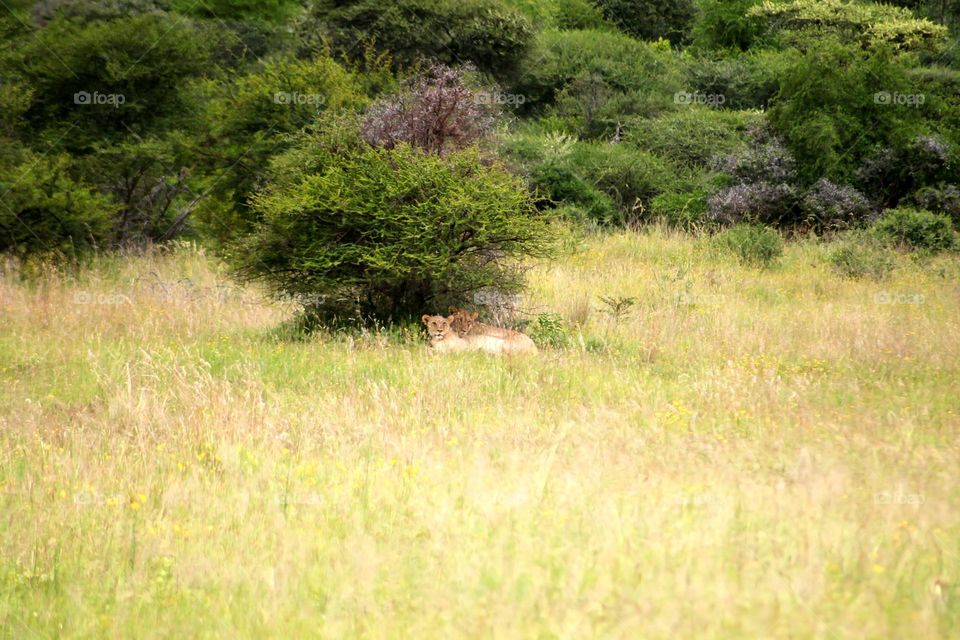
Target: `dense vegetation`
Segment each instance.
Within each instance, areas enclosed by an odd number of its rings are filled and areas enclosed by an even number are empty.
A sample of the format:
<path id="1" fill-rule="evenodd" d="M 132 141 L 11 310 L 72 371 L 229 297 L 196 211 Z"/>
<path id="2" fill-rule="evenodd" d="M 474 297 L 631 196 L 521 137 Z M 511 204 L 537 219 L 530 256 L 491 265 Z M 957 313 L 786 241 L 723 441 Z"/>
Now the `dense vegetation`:
<path id="1" fill-rule="evenodd" d="M 959 3 L 920 0 L 890 4 L 834 0 L 705 0 L 680 2 L 600 0 L 407 0 L 388 4 L 363 0 L 181 2 L 174 0 L 49 0 L 10 3 L 0 20 L 0 251 L 19 255 L 52 254 L 74 258 L 92 250 L 160 242 L 187 235 L 238 259 L 239 272 L 300 293 L 303 286 L 280 282 L 264 265 L 299 242 L 310 267 L 335 255 L 384 248 L 342 240 L 371 226 L 397 230 L 393 240 L 417 238 L 395 249 L 424 272 L 412 279 L 363 270 L 364 277 L 340 279 L 326 266 L 314 292 L 379 296 L 386 288 L 413 286 L 420 304 L 445 291 L 470 291 L 479 286 L 515 287 L 516 258 L 541 254 L 561 223 L 613 226 L 661 223 L 706 231 L 739 224 L 772 226 L 784 234 L 859 232 L 894 209 L 950 220 L 953 227 L 925 250 L 951 249 L 960 215 L 960 57 L 956 52 Z M 471 250 L 498 257 L 496 269 L 482 277 L 469 268 L 442 270 L 451 257 L 415 229 L 425 220 L 447 220 L 472 238 Z M 537 219 L 538 240 L 504 247 L 476 211 L 485 211 L 508 228 Z M 323 176 L 361 169 L 382 172 L 366 190 L 354 184 L 347 210 L 332 201 L 345 195 Z M 384 201 L 388 182 L 403 181 L 406 169 L 417 184 L 396 185 L 413 199 Z M 316 139 L 332 140 L 331 127 L 351 130 L 326 152 Z M 449 189 L 432 183 L 443 175 L 471 177 Z M 429 81 L 444 74 L 457 80 L 458 90 Z M 391 297 L 374 315 L 407 307 Z"/>

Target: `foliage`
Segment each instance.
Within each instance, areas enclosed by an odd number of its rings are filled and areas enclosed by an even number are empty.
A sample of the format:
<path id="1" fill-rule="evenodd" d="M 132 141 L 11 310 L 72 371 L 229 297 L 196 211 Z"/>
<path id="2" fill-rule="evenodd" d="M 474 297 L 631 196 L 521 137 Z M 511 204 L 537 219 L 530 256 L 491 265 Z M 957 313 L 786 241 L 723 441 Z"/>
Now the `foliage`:
<path id="1" fill-rule="evenodd" d="M 882 246 L 877 246 L 876 240 L 862 234 L 845 240 L 832 249 L 828 256 L 828 261 L 833 271 L 842 277 L 853 279 L 869 278 L 875 280 L 881 280 L 887 277 L 894 269 L 895 263 L 888 249 Z"/>
<path id="2" fill-rule="evenodd" d="M 533 168 L 529 177 L 531 186 L 542 196 L 547 198 L 554 204 L 562 203 L 575 205 L 586 219 L 607 223 L 612 222 L 618 218 L 616 208 L 610 197 L 582 178 L 568 165 L 555 162 L 547 162 Z"/>
<path id="3" fill-rule="evenodd" d="M 949 144 L 938 138 L 927 136 L 919 136 L 900 148 L 881 148 L 866 158 L 857 170 L 856 178 L 866 192 L 870 194 L 879 205 L 890 208 L 894 207 L 909 194 L 929 186 L 938 184 L 952 175 L 951 148 Z"/>
<path id="4" fill-rule="evenodd" d="M 701 0 L 698 4 L 699 12 L 693 31 L 693 39 L 696 46 L 703 49 L 728 49 L 747 51 L 763 34 L 763 21 L 748 15 L 749 10 L 758 4 L 759 0 Z"/>
<path id="5" fill-rule="evenodd" d="M 951 218 L 955 227 L 960 231 L 960 189 L 956 185 L 949 184 L 936 187 L 925 187 L 912 194 L 907 200 L 908 204 L 936 213 L 941 213 Z"/>
<path id="6" fill-rule="evenodd" d="M 355 301 L 367 318 L 414 317 L 430 304 L 439 308 L 464 302 L 471 293 L 489 286 L 509 294 L 522 286 L 522 274 L 515 266 L 523 257 L 550 255 L 550 232 L 521 182 L 497 164 L 485 163 L 476 147 L 449 153 L 443 158 L 403 144 L 391 149 L 369 147 L 353 130 L 356 125 L 342 121 L 329 123 L 301 140 L 274 164 L 271 183 L 253 199 L 253 207 L 263 220 L 251 236 L 238 243 L 231 255 L 242 277 L 262 280 L 276 291 L 293 296 L 328 296 L 332 300 Z"/>
<path id="7" fill-rule="evenodd" d="M 888 5 L 840 0 L 765 0 L 747 12 L 747 16 L 765 19 L 771 30 L 784 30 L 797 33 L 791 42 L 800 42 L 817 37 L 826 32 L 865 47 L 876 47 L 891 45 L 897 49 L 912 50 L 929 48 L 935 50 L 945 46 L 948 32 L 946 28 L 927 19 L 915 17 L 909 10 Z"/>
<path id="8" fill-rule="evenodd" d="M 113 225 L 112 215 L 116 208 L 109 198 L 96 192 L 91 186 L 74 179 L 69 156 L 65 154 L 36 155 L 29 151 L 6 148 L 0 157 L 0 251 L 21 254 L 55 252 L 72 256 L 86 250 L 109 245 Z"/>
<path id="9" fill-rule="evenodd" d="M 605 143 L 584 142 L 575 145 L 569 156 L 569 165 L 575 172 L 611 198 L 617 209 L 617 223 L 630 223 L 639 218 L 655 196 L 671 189 L 675 180 L 675 170 L 668 162 L 649 153 L 622 144 L 616 145 Z"/>
<path id="10" fill-rule="evenodd" d="M 132 131 L 140 133 L 169 119 L 178 117 L 186 110 L 180 90 L 189 78 L 201 75 L 206 69 L 207 44 L 201 38 L 199 30 L 187 20 L 153 13 L 106 22 L 96 21 L 85 24 L 56 20 L 44 29 L 42 37 L 23 34 L 17 48 L 4 60 L 0 60 L 0 73 L 6 67 L 32 91 L 31 105 L 23 115 L 34 130 L 56 129 L 51 135 L 70 151 L 82 151 L 95 141 L 126 136 Z M 155 43 L 150 47 L 144 47 L 145 42 Z"/>
<path id="11" fill-rule="evenodd" d="M 471 62 L 479 69 L 499 77 L 509 76 L 527 49 L 532 36 L 531 26 L 525 17 L 499 0 L 399 0 L 386 4 L 378 0 L 315 0 L 303 28 L 306 33 L 317 32 L 323 36 L 337 55 L 353 59 L 358 53 L 358 44 L 371 41 L 379 50 L 387 52 L 398 66 L 409 66 L 423 59 L 430 59 L 450 65 Z"/>
<path id="12" fill-rule="evenodd" d="M 469 68 L 454 69 L 438 64 L 430 67 L 423 73 L 407 81 L 399 94 L 382 100 L 370 107 L 362 127 L 363 138 L 371 145 L 391 148 L 404 143 L 441 156 L 450 151 L 471 145 L 491 131 L 498 116 L 496 106 L 488 99 L 491 94 L 473 89 L 467 85 L 464 77 Z"/>
<path id="13" fill-rule="evenodd" d="M 682 73 L 673 52 L 655 44 L 640 42 L 620 33 L 592 30 L 559 31 L 545 30 L 537 35 L 534 47 L 522 63 L 518 79 L 512 84 L 511 92 L 525 96 L 524 113 L 543 113 L 576 81 L 594 83 L 582 88 L 606 87 L 605 100 L 592 108 L 604 131 L 612 132 L 617 122 L 631 115 L 651 115 L 674 108 L 674 95 L 685 88 Z M 561 115 L 581 118 L 588 107 L 582 100 L 592 98 L 593 91 L 577 91 L 575 86 L 568 94 L 568 102 Z"/>
<path id="14" fill-rule="evenodd" d="M 637 118 L 629 121 L 625 130 L 624 140 L 631 145 L 660 156 L 682 166 L 693 167 L 705 167 L 710 165 L 713 158 L 732 154 L 745 148 L 751 126 L 759 123 L 762 118 L 760 113 L 719 110 L 704 106 L 692 105 L 679 110 L 662 114 L 654 118 Z"/>
<path id="15" fill-rule="evenodd" d="M 769 113 L 770 123 L 784 139 L 797 161 L 800 182 L 808 185 L 823 177 L 840 182 L 848 182 L 863 159 L 877 147 L 901 145 L 923 128 L 921 108 L 893 103 L 894 98 L 913 94 L 903 65 L 886 50 L 866 51 L 826 40 L 811 45 L 806 53 L 795 60 L 782 79 L 779 95 Z"/>
<path id="16" fill-rule="evenodd" d="M 358 87 L 356 77 L 327 56 L 307 60 L 282 58 L 266 61 L 255 70 L 230 80 L 208 80 L 196 85 L 194 101 L 202 106 L 203 135 L 194 149 L 207 175 L 200 184 L 207 196 L 201 203 L 197 213 L 204 235 L 223 240 L 248 230 L 255 219 L 246 202 L 263 181 L 270 158 L 287 148 L 289 141 L 284 136 L 293 134 L 312 123 L 323 112 L 357 109 L 367 101 Z"/>
<path id="17" fill-rule="evenodd" d="M 768 226 L 748 224 L 739 224 L 716 235 L 715 241 L 720 247 L 734 254 L 742 264 L 764 268 L 769 268 L 783 254 L 783 242 L 778 232 Z"/>
<path id="18" fill-rule="evenodd" d="M 953 248 L 955 240 L 950 219 L 946 216 L 919 209 L 904 206 L 886 211 L 873 227 L 874 234 L 885 241 L 898 247 L 935 252 Z"/>
<path id="19" fill-rule="evenodd" d="M 820 179 L 803 197 L 800 204 L 804 225 L 818 231 L 835 231 L 852 227 L 867 220 L 874 210 L 867 198 L 855 188 L 845 185 L 837 185 L 826 179 Z"/>
<path id="20" fill-rule="evenodd" d="M 564 348 L 568 345 L 570 340 L 567 329 L 561 316 L 555 313 L 543 313 L 537 315 L 536 319 L 531 325 L 529 329 L 530 336 L 539 346 L 548 346 L 554 348 Z"/>
<path id="21" fill-rule="evenodd" d="M 780 226 L 791 225 L 795 220 L 798 201 L 798 194 L 795 188 L 788 184 L 759 181 L 746 184 L 736 184 L 722 189 L 711 195 L 708 201 L 708 216 L 711 221 L 723 225 L 746 223 L 759 223 Z"/>
<path id="22" fill-rule="evenodd" d="M 625 32 L 639 39 L 652 40 L 663 38 L 677 44 L 687 39 L 696 10 L 693 0 L 593 0 L 606 18 Z"/>
<path id="23" fill-rule="evenodd" d="M 651 218 L 686 231 L 694 231 L 704 228 L 707 224 L 707 208 L 708 196 L 705 188 L 689 191 L 685 190 L 660 194 L 653 199 L 650 206 Z"/>

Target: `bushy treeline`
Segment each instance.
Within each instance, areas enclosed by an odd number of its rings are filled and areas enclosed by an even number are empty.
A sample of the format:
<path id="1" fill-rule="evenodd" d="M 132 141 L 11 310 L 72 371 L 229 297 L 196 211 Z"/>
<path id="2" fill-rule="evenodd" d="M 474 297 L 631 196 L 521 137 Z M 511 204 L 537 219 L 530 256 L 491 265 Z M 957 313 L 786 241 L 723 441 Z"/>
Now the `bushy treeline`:
<path id="1" fill-rule="evenodd" d="M 362 302 L 373 315 L 407 312 L 428 300 L 456 300 L 482 287 L 516 288 L 519 257 L 547 254 L 552 219 L 619 225 L 660 221 L 690 229 L 763 224 L 791 231 L 824 233 L 875 224 L 923 227 L 927 216 L 960 224 L 960 57 L 956 50 L 960 3 L 920 0 L 879 3 L 833 0 L 350 0 L 22 0 L 5 4 L 0 34 L 0 252 L 75 254 L 86 250 L 158 242 L 186 234 L 217 247 L 235 259 L 241 272 L 290 293 L 317 292 Z"/>

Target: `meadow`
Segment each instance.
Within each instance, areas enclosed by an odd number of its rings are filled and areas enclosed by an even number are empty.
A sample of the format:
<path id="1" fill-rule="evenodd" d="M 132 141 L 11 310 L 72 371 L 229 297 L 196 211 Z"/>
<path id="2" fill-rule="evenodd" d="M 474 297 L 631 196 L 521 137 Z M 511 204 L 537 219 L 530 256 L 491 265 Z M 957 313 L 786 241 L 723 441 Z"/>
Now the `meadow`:
<path id="1" fill-rule="evenodd" d="M 224 265 L 186 242 L 136 255 L 97 255 L 79 273 L 47 268 L 29 274 L 6 268 L 0 284 L 0 637 L 327 637 L 960 638 L 960 259 L 954 254 L 919 259 L 898 253 L 892 275 L 880 281 L 843 279 L 828 267 L 824 241 L 790 242 L 779 265 L 765 271 L 743 266 L 701 238 L 654 229 L 584 236 L 563 258 L 532 270 L 525 309 L 559 315 L 561 329 L 536 357 L 492 357 L 479 353 L 433 355 L 418 327 L 337 333 L 297 331 L 296 307 L 232 282 Z M 618 315 L 599 298 L 633 299 Z"/>

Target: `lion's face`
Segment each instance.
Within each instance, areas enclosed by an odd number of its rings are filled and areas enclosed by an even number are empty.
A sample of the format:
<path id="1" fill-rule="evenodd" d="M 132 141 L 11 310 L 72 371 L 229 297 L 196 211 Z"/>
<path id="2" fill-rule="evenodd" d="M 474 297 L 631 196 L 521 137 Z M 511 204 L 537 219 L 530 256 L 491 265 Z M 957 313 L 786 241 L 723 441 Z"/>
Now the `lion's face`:
<path id="1" fill-rule="evenodd" d="M 441 340 L 451 333 L 451 328 L 448 319 L 441 316 L 437 316 L 423 315 L 422 322 L 426 325 L 429 338 L 435 340 Z"/>
<path id="2" fill-rule="evenodd" d="M 450 311 L 451 315 L 448 319 L 449 326 L 462 337 L 467 335 L 475 325 L 479 314 L 476 312 L 471 312 L 451 306 Z"/>

